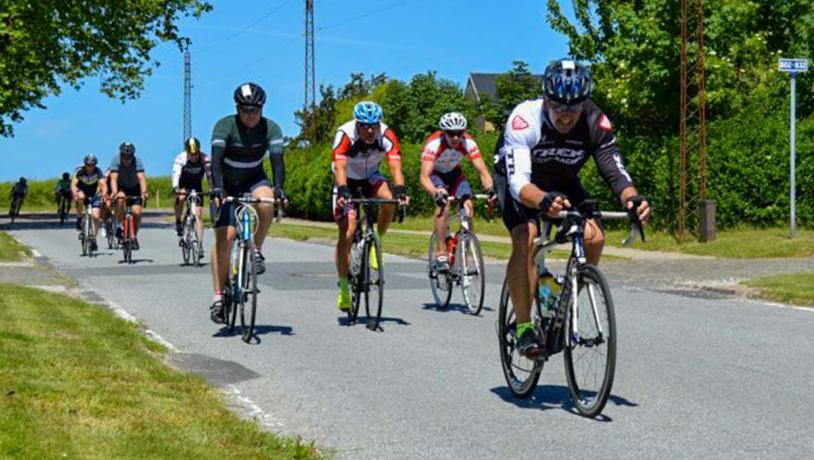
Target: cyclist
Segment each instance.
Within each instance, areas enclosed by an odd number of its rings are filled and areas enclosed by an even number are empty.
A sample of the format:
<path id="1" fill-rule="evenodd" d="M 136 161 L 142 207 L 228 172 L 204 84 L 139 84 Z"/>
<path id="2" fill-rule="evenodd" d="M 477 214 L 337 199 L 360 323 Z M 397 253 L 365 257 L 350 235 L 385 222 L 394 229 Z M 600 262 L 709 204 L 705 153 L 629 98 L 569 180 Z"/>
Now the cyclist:
<path id="1" fill-rule="evenodd" d="M 28 191 L 27 179 L 24 177 L 20 177 L 19 181 L 13 185 L 10 194 L 11 201 L 13 204 L 14 198 L 19 199 L 19 203 L 16 211 L 18 215 Z"/>
<path id="2" fill-rule="evenodd" d="M 543 352 L 543 345 L 533 332 L 530 313 L 536 269 L 533 259 L 533 241 L 539 233 L 538 217 L 541 213 L 552 219 L 563 209 L 578 205 L 588 197 L 578 178 L 578 173 L 589 158 L 593 157 L 603 178 L 627 209 L 635 209 L 640 221 L 647 223 L 650 213 L 649 203 L 640 196 L 623 164 L 612 126 L 608 118 L 597 105 L 590 100 L 592 81 L 588 68 L 572 60 L 551 61 L 545 71 L 543 81 L 543 98 L 520 103 L 511 113 L 498 147 L 495 162 L 495 181 L 503 212 L 503 220 L 511 235 L 513 248 L 506 275 L 517 322 L 518 351 L 529 358 L 535 358 Z M 604 244 L 603 230 L 599 223 L 592 219 L 585 226 L 585 246 L 587 261 L 594 265 L 598 263 Z"/>
<path id="3" fill-rule="evenodd" d="M 139 246 L 137 235 L 141 219 L 143 202 L 148 198 L 147 179 L 141 160 L 135 156 L 135 147 L 132 143 L 124 142 L 119 146 L 119 155 L 113 157 L 109 168 L 110 172 L 109 177 L 111 185 L 111 198 L 116 200 L 115 214 L 119 223 L 116 229 L 116 238 L 123 238 L 121 223 L 124 219 L 126 200 L 130 202 L 134 225 L 133 232 L 134 245 L 133 249 L 138 250 Z M 126 198 L 128 195 L 135 198 Z"/>
<path id="4" fill-rule="evenodd" d="M 176 232 L 178 236 L 182 236 L 183 228 L 181 217 L 188 192 L 195 191 L 203 200 L 202 189 L 202 182 L 205 174 L 211 184 L 210 158 L 201 152 L 199 139 L 192 137 L 185 141 L 183 150 L 175 159 L 172 172 L 172 186 L 176 196 L 175 208 L 176 224 Z M 199 206 L 195 209 L 198 219 L 196 229 L 199 241 L 203 242 L 203 207 Z M 199 255 L 203 257 L 202 249 Z"/>
<path id="5" fill-rule="evenodd" d="M 451 195 L 462 200 L 467 216 L 471 220 L 473 216 L 472 189 L 464 175 L 460 165 L 463 158 L 468 158 L 479 173 L 482 186 L 487 189 L 491 205 L 496 199 L 492 178 L 475 141 L 466 131 L 467 121 L 463 113 L 451 112 L 443 115 L 439 122 L 440 130 L 431 134 L 425 142 L 423 150 L 420 182 L 423 187 L 433 198 L 436 205 L 444 211 L 435 216 L 434 226 L 438 239 L 435 267 L 437 271 L 449 271 L 449 261 L 446 244 L 443 236 L 447 234 L 448 208 L 446 208 L 447 198 Z"/>
<path id="6" fill-rule="evenodd" d="M 214 127 L 212 138 L 212 159 L 211 163 L 212 179 L 212 202 L 219 210 L 214 224 L 215 232 L 215 242 L 212 258 L 212 268 L 214 296 L 210 309 L 210 318 L 217 323 L 224 322 L 222 296 L 228 269 L 232 243 L 235 237 L 235 224 L 234 203 L 223 203 L 223 198 L 251 193 L 253 197 L 285 199 L 283 188 L 285 177 L 285 168 L 283 156 L 283 134 L 278 124 L 262 115 L 262 109 L 266 100 L 266 92 L 256 83 L 246 83 L 239 86 L 234 93 L 237 114 L 224 116 Z M 260 274 L 266 271 L 261 249 L 272 220 L 273 206 L 267 203 L 261 203 L 256 206 L 259 218 L 254 239 L 256 254 L 256 273 Z M 267 154 L 273 171 L 274 187 L 267 177 L 262 164 Z"/>
<path id="7" fill-rule="evenodd" d="M 61 177 L 61 179 L 57 181 L 54 188 L 55 200 L 58 207 L 57 212 L 58 214 L 60 210 L 61 201 L 62 197 L 68 197 L 68 208 L 65 212 L 70 212 L 71 194 L 71 176 L 68 172 L 64 172 Z"/>
<path id="8" fill-rule="evenodd" d="M 353 196 L 361 195 L 383 199 L 396 199 L 405 204 L 409 201 L 404 183 L 401 165 L 401 153 L 397 137 L 394 131 L 382 122 L 382 108 L 374 102 L 364 101 L 356 104 L 353 110 L 354 119 L 344 124 L 338 128 L 334 139 L 332 168 L 335 176 L 335 185 L 333 193 L 334 217 L 338 226 L 338 240 L 336 250 L 336 265 L 338 277 L 339 291 L 337 299 L 337 308 L 342 311 L 346 311 L 352 306 L 348 283 L 348 275 L 350 248 L 356 224 L 354 207 L 347 201 Z M 377 226 L 377 234 L 380 239 L 384 236 L 394 215 L 395 209 L 393 205 L 384 205 L 379 212 Z M 386 157 L 395 182 L 392 193 L 386 179 L 379 173 L 379 164 Z M 370 262 L 372 268 L 377 268 L 376 254 L 371 250 Z"/>
<path id="9" fill-rule="evenodd" d="M 82 230 L 82 217 L 84 213 L 84 200 L 89 197 L 89 204 L 92 208 L 92 215 L 94 230 L 94 234 L 98 234 L 100 223 L 100 212 L 101 198 L 107 194 L 107 190 L 102 170 L 97 167 L 97 158 L 91 154 L 87 154 L 83 160 L 83 165 L 79 166 L 75 171 L 71 183 L 71 192 L 76 202 L 77 222 L 77 230 Z M 91 242 L 93 251 L 98 248 L 95 240 Z"/>

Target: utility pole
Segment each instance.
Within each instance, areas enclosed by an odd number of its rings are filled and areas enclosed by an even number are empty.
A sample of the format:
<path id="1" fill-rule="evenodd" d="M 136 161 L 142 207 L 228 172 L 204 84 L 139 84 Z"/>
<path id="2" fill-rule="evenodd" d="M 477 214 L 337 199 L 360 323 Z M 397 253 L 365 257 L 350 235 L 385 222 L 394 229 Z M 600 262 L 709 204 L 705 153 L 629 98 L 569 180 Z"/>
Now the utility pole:
<path id="1" fill-rule="evenodd" d="M 183 142 L 192 136 L 191 129 L 191 57 L 189 49 L 191 42 L 190 38 L 185 38 L 182 43 L 182 49 L 184 53 L 184 98 L 183 121 Z"/>
<path id="2" fill-rule="evenodd" d="M 314 15 L 313 0 L 305 0 L 305 94 L 303 110 L 309 117 L 307 121 L 310 132 L 306 133 L 309 139 L 313 144 L 316 140 L 316 122 L 315 99 L 315 68 L 314 45 Z"/>
<path id="3" fill-rule="evenodd" d="M 796 84 L 797 74 L 808 71 L 808 59 L 794 59 L 780 58 L 779 63 L 779 70 L 790 74 L 791 85 L 790 94 L 791 101 L 790 112 L 790 238 L 796 237 Z"/>
<path id="4" fill-rule="evenodd" d="M 687 226 L 687 208 L 699 207 L 699 234 L 702 242 L 715 240 L 715 203 L 707 199 L 707 148 L 705 110 L 704 14 L 704 0 L 681 0 L 681 56 L 680 79 L 680 120 L 679 201 L 677 233 L 680 240 L 684 238 Z M 689 173 L 693 158 L 697 158 L 697 176 Z M 690 55 L 690 44 L 696 44 L 696 54 L 693 60 Z M 694 15 L 695 34 L 691 36 L 689 30 Z"/>

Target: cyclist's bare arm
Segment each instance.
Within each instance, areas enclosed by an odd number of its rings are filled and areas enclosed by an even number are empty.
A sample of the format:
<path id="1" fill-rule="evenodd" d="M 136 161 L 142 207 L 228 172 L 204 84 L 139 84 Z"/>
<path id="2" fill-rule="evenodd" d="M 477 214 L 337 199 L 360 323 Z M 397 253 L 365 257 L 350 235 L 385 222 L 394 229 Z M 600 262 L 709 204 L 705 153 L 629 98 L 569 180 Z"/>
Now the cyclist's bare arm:
<path id="1" fill-rule="evenodd" d="M 486 189 L 493 189 L 493 181 L 490 173 L 483 159 L 484 158 L 477 158 L 472 160 L 473 166 L 479 174 L 480 176 L 482 186 Z"/>

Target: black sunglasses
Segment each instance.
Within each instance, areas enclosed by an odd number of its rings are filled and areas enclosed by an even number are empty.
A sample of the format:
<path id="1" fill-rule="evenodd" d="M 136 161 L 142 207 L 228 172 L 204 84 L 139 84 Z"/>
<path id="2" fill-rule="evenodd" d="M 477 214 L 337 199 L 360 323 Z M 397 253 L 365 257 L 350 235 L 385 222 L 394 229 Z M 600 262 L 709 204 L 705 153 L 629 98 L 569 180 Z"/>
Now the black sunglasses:
<path id="1" fill-rule="evenodd" d="M 242 113 L 250 115 L 258 113 L 260 110 L 260 108 L 256 106 L 240 106 L 239 105 L 238 110 Z"/>
<path id="2" fill-rule="evenodd" d="M 444 132 L 446 133 L 445 134 L 451 137 L 459 137 L 463 136 L 464 132 L 465 131 L 459 130 L 448 130 Z"/>
<path id="3" fill-rule="evenodd" d="M 357 122 L 359 128 L 362 129 L 377 129 L 380 127 L 380 123 L 367 123 Z"/>

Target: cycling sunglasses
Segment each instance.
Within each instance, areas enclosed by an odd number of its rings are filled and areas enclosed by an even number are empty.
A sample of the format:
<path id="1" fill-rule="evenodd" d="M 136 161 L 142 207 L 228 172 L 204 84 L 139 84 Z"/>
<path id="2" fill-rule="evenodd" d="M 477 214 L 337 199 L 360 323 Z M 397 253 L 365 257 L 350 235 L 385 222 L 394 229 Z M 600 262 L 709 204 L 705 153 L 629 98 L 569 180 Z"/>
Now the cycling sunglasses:
<path id="1" fill-rule="evenodd" d="M 357 122 L 358 127 L 361 129 L 376 129 L 380 128 L 380 124 L 379 122 L 375 123 L 367 123 Z"/>
<path id="2" fill-rule="evenodd" d="M 548 105 L 554 112 L 559 113 L 576 113 L 581 112 L 584 105 L 584 103 L 582 102 L 572 105 L 560 104 L 549 100 Z"/>
<path id="3" fill-rule="evenodd" d="M 243 106 L 238 106 L 238 110 L 242 113 L 249 115 L 252 115 L 257 113 L 260 111 L 260 107 L 256 106 L 242 105 Z"/>
<path id="4" fill-rule="evenodd" d="M 450 137 L 462 137 L 465 131 L 461 130 L 448 130 L 443 132 Z"/>

